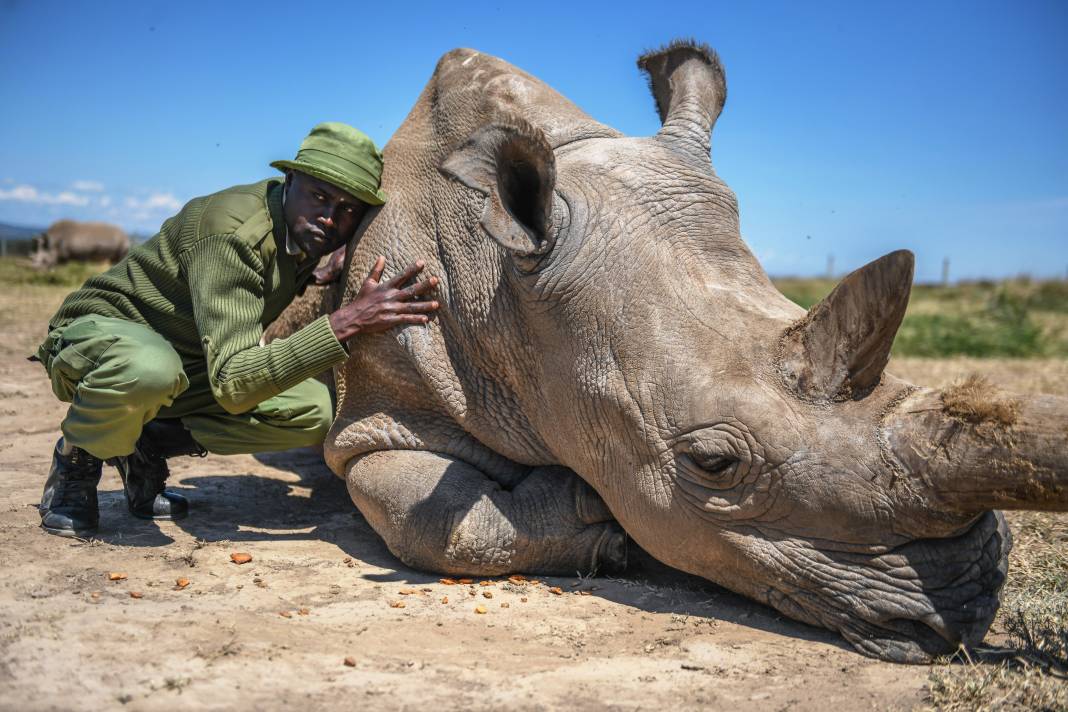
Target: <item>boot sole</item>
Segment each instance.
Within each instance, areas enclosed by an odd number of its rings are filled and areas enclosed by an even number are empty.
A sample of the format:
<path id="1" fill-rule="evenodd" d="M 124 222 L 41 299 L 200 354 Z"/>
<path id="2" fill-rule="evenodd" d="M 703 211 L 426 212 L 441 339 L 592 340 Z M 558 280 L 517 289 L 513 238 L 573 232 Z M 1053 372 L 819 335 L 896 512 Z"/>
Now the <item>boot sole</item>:
<path id="1" fill-rule="evenodd" d="M 45 526 L 41 523 L 40 528 L 53 535 L 68 538 L 86 538 L 98 532 L 97 528 L 77 530 L 69 529 L 63 529 Z"/>
<path id="2" fill-rule="evenodd" d="M 187 518 L 188 516 L 188 511 L 178 514 L 155 515 L 139 513 L 131 509 L 128 509 L 129 513 L 136 518 L 147 521 L 175 521 Z"/>

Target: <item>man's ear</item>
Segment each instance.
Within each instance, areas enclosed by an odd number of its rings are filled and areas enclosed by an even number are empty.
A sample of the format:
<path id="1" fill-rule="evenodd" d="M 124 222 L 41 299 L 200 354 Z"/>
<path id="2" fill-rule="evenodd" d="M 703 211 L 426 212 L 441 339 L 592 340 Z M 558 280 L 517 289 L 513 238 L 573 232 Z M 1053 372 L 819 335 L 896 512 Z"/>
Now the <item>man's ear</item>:
<path id="1" fill-rule="evenodd" d="M 463 145 L 446 158 L 440 169 L 444 174 L 485 195 L 487 200 L 480 222 L 487 233 L 505 247 L 522 256 L 545 255 L 552 247 L 550 224 L 556 175 L 554 154 L 543 132 L 517 117 L 486 125 L 473 133 Z"/>

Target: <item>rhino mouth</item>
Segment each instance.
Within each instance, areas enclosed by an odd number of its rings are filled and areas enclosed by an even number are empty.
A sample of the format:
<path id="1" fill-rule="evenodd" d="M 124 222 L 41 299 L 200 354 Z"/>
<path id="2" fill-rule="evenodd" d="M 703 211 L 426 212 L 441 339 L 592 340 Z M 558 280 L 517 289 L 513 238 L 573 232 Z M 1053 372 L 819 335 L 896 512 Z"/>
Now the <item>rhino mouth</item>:
<path id="1" fill-rule="evenodd" d="M 837 631 L 862 654 L 892 662 L 923 663 L 957 650 L 960 645 L 972 646 L 981 642 L 999 608 L 999 592 L 1005 581 L 1011 536 L 1000 512 L 985 512 L 964 533 L 945 539 L 918 539 L 873 557 L 820 550 L 803 565 L 805 578 L 796 578 L 787 586 L 777 585 L 768 602 L 787 614 Z"/>

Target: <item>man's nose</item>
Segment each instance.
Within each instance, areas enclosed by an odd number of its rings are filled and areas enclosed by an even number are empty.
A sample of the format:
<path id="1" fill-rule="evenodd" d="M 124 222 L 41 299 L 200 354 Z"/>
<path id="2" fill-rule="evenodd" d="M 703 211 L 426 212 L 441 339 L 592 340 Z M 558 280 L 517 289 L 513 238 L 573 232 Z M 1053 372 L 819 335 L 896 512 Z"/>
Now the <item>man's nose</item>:
<path id="1" fill-rule="evenodd" d="M 325 216 L 321 215 L 316 219 L 325 227 L 333 227 L 333 221 L 331 216 Z"/>

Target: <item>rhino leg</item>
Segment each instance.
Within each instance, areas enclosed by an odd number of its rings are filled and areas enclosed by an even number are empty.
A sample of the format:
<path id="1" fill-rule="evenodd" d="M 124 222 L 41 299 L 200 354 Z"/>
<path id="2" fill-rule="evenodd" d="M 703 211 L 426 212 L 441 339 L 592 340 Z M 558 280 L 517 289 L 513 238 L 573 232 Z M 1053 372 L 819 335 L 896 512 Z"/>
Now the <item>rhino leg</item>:
<path id="1" fill-rule="evenodd" d="M 518 572 L 567 575 L 623 568 L 626 561 L 626 537 L 596 492 L 573 472 L 563 467 L 536 467 L 508 491 L 483 472 L 462 461 L 432 452 L 395 450 L 369 453 L 350 463 L 346 479 L 351 498 L 394 555 L 413 568 L 445 573 L 491 576 Z"/>

